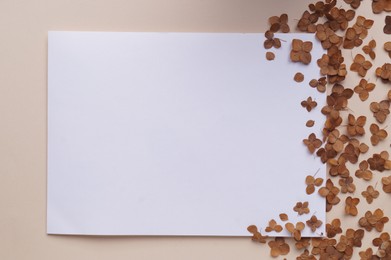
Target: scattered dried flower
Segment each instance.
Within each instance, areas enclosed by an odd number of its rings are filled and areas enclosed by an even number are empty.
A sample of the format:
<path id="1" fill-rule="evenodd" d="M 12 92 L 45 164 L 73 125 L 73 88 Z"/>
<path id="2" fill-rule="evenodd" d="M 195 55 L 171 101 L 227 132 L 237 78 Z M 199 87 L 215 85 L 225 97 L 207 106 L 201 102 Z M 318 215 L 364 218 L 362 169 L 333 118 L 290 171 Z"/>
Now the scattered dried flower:
<path id="1" fill-rule="evenodd" d="M 269 49 L 273 47 L 276 48 L 280 48 L 281 46 L 281 42 L 279 38 L 274 38 L 274 33 L 270 31 L 266 31 L 265 34 L 266 41 L 265 39 L 264 43 L 264 47 L 265 49 Z"/>
<path id="2" fill-rule="evenodd" d="M 274 241 L 273 240 L 268 242 L 268 244 L 271 249 L 271 256 L 273 257 L 277 257 L 281 255 L 286 255 L 289 253 L 290 249 L 289 245 L 286 242 L 285 244 L 285 239 L 281 237 L 276 237 Z"/>
<path id="3" fill-rule="evenodd" d="M 269 221 L 269 226 L 265 228 L 265 232 L 270 232 L 274 231 L 278 233 L 282 231 L 283 230 L 282 226 L 277 224 L 277 222 L 273 219 Z"/>
<path id="4" fill-rule="evenodd" d="M 322 221 L 318 220 L 316 216 L 314 214 L 310 219 L 306 221 L 307 226 L 310 227 L 311 231 L 313 232 L 317 231 L 315 230 L 320 227 L 323 223 Z"/>
<path id="5" fill-rule="evenodd" d="M 382 178 L 383 190 L 386 193 L 391 193 L 391 176 L 387 176 L 389 177 L 384 177 Z"/>
<path id="6" fill-rule="evenodd" d="M 306 178 L 305 182 L 307 186 L 306 188 L 306 192 L 308 195 L 312 194 L 315 190 L 315 186 L 318 187 L 322 185 L 323 181 L 323 179 L 321 178 L 316 178 L 316 180 L 313 176 L 309 175 Z"/>
<path id="7" fill-rule="evenodd" d="M 381 209 L 376 209 L 372 214 L 371 210 L 366 212 L 364 217 L 360 218 L 359 223 L 360 226 L 364 228 L 368 231 L 370 231 L 374 228 L 379 232 L 383 231 L 384 224 L 388 222 L 389 221 L 388 217 L 385 217 L 383 212 Z"/>
<path id="8" fill-rule="evenodd" d="M 379 194 L 380 193 L 376 190 L 374 188 L 372 185 L 369 185 L 366 190 L 361 193 L 362 195 L 366 200 L 368 204 L 370 204 L 372 203 L 374 199 L 378 198 Z"/>
<path id="9" fill-rule="evenodd" d="M 339 220 L 338 218 L 333 220 L 332 221 L 329 225 L 327 222 L 326 226 L 326 230 L 327 236 L 328 238 L 332 238 L 336 236 L 338 234 L 342 233 L 341 224 L 340 218 Z"/>
<path id="10" fill-rule="evenodd" d="M 273 16 L 269 18 L 270 27 L 270 31 L 274 32 L 274 33 L 280 30 L 280 31 L 284 33 L 288 33 L 290 30 L 288 23 L 287 25 L 288 19 L 288 15 L 284 13 L 285 14 L 281 14 L 278 18 L 278 16 Z"/>
<path id="11" fill-rule="evenodd" d="M 384 25 L 383 32 L 386 34 L 391 34 L 391 16 L 386 16 L 385 21 L 385 27 Z"/>
<path id="12" fill-rule="evenodd" d="M 310 86 L 317 89 L 319 92 L 324 93 L 326 90 L 327 80 L 326 82 L 326 77 L 322 77 L 317 80 L 316 79 L 312 79 L 309 83 Z"/>
<path id="13" fill-rule="evenodd" d="M 307 108 L 305 109 L 309 112 L 317 106 L 317 102 L 312 100 L 312 97 L 308 97 L 307 100 L 302 101 L 301 104 L 302 107 Z"/>
<path id="14" fill-rule="evenodd" d="M 369 181 L 371 180 L 373 175 L 371 171 L 368 169 L 369 165 L 367 161 L 365 160 L 363 160 L 359 165 L 359 170 L 356 171 L 355 174 L 356 177 L 361 178 L 367 181 Z"/>
<path id="15" fill-rule="evenodd" d="M 348 117 L 348 122 L 347 131 L 350 136 L 354 136 L 359 135 L 361 136 L 365 134 L 364 126 L 366 122 L 366 117 L 364 116 L 359 116 L 356 121 L 356 118 L 351 114 L 349 114 Z"/>
<path id="16" fill-rule="evenodd" d="M 361 79 L 359 85 L 358 85 L 354 88 L 354 92 L 358 94 L 361 101 L 363 101 L 367 100 L 369 96 L 369 92 L 370 92 L 375 88 L 375 84 L 373 83 L 368 83 L 367 80 L 363 79 Z"/>
<path id="17" fill-rule="evenodd" d="M 344 2 L 350 5 L 353 9 L 357 9 L 360 5 L 362 0 L 344 0 Z"/>
<path id="18" fill-rule="evenodd" d="M 378 67 L 375 72 L 377 77 L 379 77 L 384 81 L 391 81 L 391 64 L 389 63 L 385 63 L 381 66 L 383 67 Z"/>
<path id="19" fill-rule="evenodd" d="M 374 60 L 376 58 L 376 54 L 373 49 L 376 47 L 376 42 L 375 40 L 371 40 L 368 44 L 369 45 L 365 45 L 362 49 L 364 53 L 369 55 L 372 60 Z"/>
<path id="20" fill-rule="evenodd" d="M 251 225 L 246 229 L 252 234 L 253 234 L 252 238 L 251 239 L 256 242 L 262 243 L 266 243 L 266 240 L 267 236 L 262 236 L 260 232 L 259 232 L 257 227 L 255 225 Z"/>
<path id="21" fill-rule="evenodd" d="M 380 129 L 378 125 L 376 124 L 371 124 L 370 127 L 370 131 L 372 135 L 370 139 L 373 146 L 377 145 L 380 141 L 385 139 L 388 135 L 387 131 L 383 130 L 385 129 Z"/>
<path id="22" fill-rule="evenodd" d="M 322 145 L 322 141 L 319 139 L 317 139 L 315 134 L 313 133 L 311 133 L 308 138 L 309 139 L 303 139 L 303 142 L 307 147 L 310 153 L 314 153 L 316 149 L 320 147 Z"/>
<path id="23" fill-rule="evenodd" d="M 354 59 L 352 65 L 351 64 L 350 70 L 358 73 L 361 77 L 365 77 L 368 70 L 372 67 L 372 63 L 370 61 L 366 61 L 364 56 L 360 54 L 357 54 Z"/>
<path id="24" fill-rule="evenodd" d="M 341 186 L 341 193 L 354 193 L 356 189 L 356 187 L 353 182 L 354 182 L 353 178 L 349 176 L 350 177 L 345 178 L 341 178 L 339 181 L 339 185 Z"/>
<path id="25" fill-rule="evenodd" d="M 305 201 L 307 202 L 297 202 L 294 208 L 292 209 L 300 215 L 307 214 L 310 212 L 309 207 L 308 209 L 309 203 L 309 202 Z"/>
<path id="26" fill-rule="evenodd" d="M 389 42 L 385 42 L 383 46 L 385 51 L 387 52 L 390 58 L 391 58 L 391 41 L 387 41 Z"/>
<path id="27" fill-rule="evenodd" d="M 377 14 L 382 12 L 383 11 L 390 12 L 391 10 L 391 1 L 389 0 L 372 0 L 372 9 L 373 13 Z"/>
<path id="28" fill-rule="evenodd" d="M 311 51 L 313 46 L 312 42 L 308 41 L 304 41 L 297 39 L 293 39 L 292 44 L 292 49 L 290 53 L 290 57 L 293 62 L 301 62 L 304 64 L 309 64 L 311 61 Z"/>
<path id="29" fill-rule="evenodd" d="M 359 198 L 353 198 L 350 196 L 346 198 L 345 203 L 345 213 L 352 216 L 356 216 L 358 214 L 358 210 L 356 206 L 359 204 L 360 200 Z"/>
<path id="30" fill-rule="evenodd" d="M 370 105 L 370 109 L 373 113 L 374 116 L 379 123 L 383 123 L 386 119 L 388 115 L 390 112 L 389 107 L 390 109 L 390 101 L 386 100 L 384 100 L 379 103 L 377 102 L 372 102 Z"/>
<path id="31" fill-rule="evenodd" d="M 293 224 L 289 222 L 285 224 L 285 228 L 291 233 L 296 241 L 299 241 L 301 238 L 301 231 L 305 228 L 305 224 L 302 222 L 297 222 L 296 225 Z"/>

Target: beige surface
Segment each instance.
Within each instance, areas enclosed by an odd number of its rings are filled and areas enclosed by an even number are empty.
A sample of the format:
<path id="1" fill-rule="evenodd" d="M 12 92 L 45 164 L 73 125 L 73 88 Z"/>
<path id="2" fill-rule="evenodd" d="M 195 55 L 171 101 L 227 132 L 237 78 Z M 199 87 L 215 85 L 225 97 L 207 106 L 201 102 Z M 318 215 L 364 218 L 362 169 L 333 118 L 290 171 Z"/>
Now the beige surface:
<path id="1" fill-rule="evenodd" d="M 164 1 L 154 0 L 74 0 L 68 1 L 50 0 L 0 0 L 0 208 L 0 260 L 47 259 L 266 259 L 269 254 L 269 247 L 253 244 L 246 238 L 206 238 L 188 237 L 184 238 L 166 237 L 100 237 L 50 236 L 46 235 L 46 148 L 47 30 L 137 31 L 236 32 L 260 32 L 266 29 L 266 18 L 273 14 L 289 13 L 290 18 L 299 18 L 308 1 L 258 0 L 168 0 Z M 387 207 L 387 212 L 390 216 L 389 195 L 382 198 L 368 208 Z M 355 103 L 354 114 L 366 113 L 368 104 Z M 380 86 L 383 90 L 377 90 L 370 98 L 378 101 L 384 97 L 384 86 Z M 329 217 L 342 216 L 342 207 L 338 207 Z M 358 219 L 344 218 L 349 225 L 355 227 Z M 362 200 L 359 215 L 366 209 L 366 203 Z M 370 13 L 368 0 L 363 11 Z M 384 53 L 379 46 L 379 54 L 386 60 Z M 383 16 L 378 16 L 380 30 Z M 370 79 L 375 80 L 373 76 L 373 67 Z M 381 35 L 373 32 L 372 37 Z M 390 224 L 385 228 L 390 232 Z M 390 147 L 388 142 L 383 148 Z M 385 174 L 377 174 L 378 178 Z M 291 245 L 291 251 L 296 252 Z M 354 49 L 353 54 L 359 51 Z"/>

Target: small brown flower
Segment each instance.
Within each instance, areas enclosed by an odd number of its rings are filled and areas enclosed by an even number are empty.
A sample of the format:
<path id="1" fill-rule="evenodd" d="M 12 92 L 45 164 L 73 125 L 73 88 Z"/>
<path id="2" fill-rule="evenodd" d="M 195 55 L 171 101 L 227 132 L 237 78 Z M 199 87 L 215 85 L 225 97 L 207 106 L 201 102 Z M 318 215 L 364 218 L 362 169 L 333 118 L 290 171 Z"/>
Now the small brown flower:
<path id="1" fill-rule="evenodd" d="M 381 66 L 383 67 L 378 67 L 375 72 L 376 76 L 381 78 L 384 81 L 391 81 L 391 64 L 389 63 L 385 63 Z"/>
<path id="2" fill-rule="evenodd" d="M 328 160 L 328 165 L 330 166 L 329 170 L 329 174 L 332 176 L 336 176 L 347 177 L 349 176 L 349 171 L 346 166 L 346 160 L 344 156 L 340 156 L 338 159 L 334 159 L 334 158 Z"/>
<path id="3" fill-rule="evenodd" d="M 251 225 L 246 229 L 252 234 L 253 234 L 252 238 L 251 239 L 256 242 L 262 243 L 266 243 L 266 240 L 267 236 L 262 236 L 260 232 L 259 232 L 257 227 L 255 225 Z"/>
<path id="4" fill-rule="evenodd" d="M 361 251 L 359 252 L 360 260 L 373 260 L 373 252 L 372 248 L 367 248 L 366 251 Z"/>
<path id="5" fill-rule="evenodd" d="M 351 114 L 349 114 L 348 117 L 348 122 L 347 131 L 350 136 L 354 136 L 359 135 L 361 136 L 365 134 L 364 126 L 366 122 L 366 117 L 364 116 L 359 116 L 356 121 L 356 118 Z"/>
<path id="6" fill-rule="evenodd" d="M 358 85 L 354 88 L 354 92 L 358 94 L 361 101 L 363 101 L 367 100 L 369 96 L 369 92 L 370 92 L 375 88 L 375 84 L 373 83 L 368 83 L 367 80 L 363 79 L 361 79 L 359 85 Z"/>
<path id="7" fill-rule="evenodd" d="M 371 171 L 368 169 L 369 165 L 367 161 L 365 160 L 363 160 L 359 165 L 359 170 L 356 171 L 355 174 L 356 177 L 361 178 L 367 181 L 369 181 L 371 180 L 373 175 Z"/>
<path id="8" fill-rule="evenodd" d="M 367 37 L 368 31 L 372 26 L 374 23 L 374 21 L 370 19 L 366 19 L 366 18 L 362 16 L 358 16 L 356 22 L 353 26 L 352 28 L 355 30 L 358 35 L 360 39 L 363 39 Z"/>
<path id="9" fill-rule="evenodd" d="M 391 176 L 387 176 L 389 177 L 384 177 L 382 178 L 383 190 L 386 193 L 391 193 Z"/>
<path id="10" fill-rule="evenodd" d="M 359 198 L 353 198 L 350 196 L 346 198 L 345 203 L 345 213 L 352 216 L 356 216 L 358 213 L 357 207 L 355 207 L 359 204 L 360 200 Z"/>
<path id="11" fill-rule="evenodd" d="M 383 123 L 386 119 L 388 115 L 390 112 L 389 107 L 390 109 L 390 101 L 386 100 L 384 100 L 379 103 L 377 102 L 372 102 L 370 105 L 370 110 L 372 111 L 375 118 L 379 123 Z"/>
<path id="12" fill-rule="evenodd" d="M 280 30 L 280 31 L 284 33 L 288 33 L 290 30 L 288 23 L 287 25 L 288 19 L 288 15 L 284 13 L 279 16 L 273 16 L 269 18 L 270 27 L 270 31 L 274 32 L 274 33 Z"/>
<path id="13" fill-rule="evenodd" d="M 305 202 L 297 202 L 294 208 L 292 209 L 300 215 L 307 214 L 310 212 L 309 207 L 308 209 L 309 203 L 307 201 Z"/>
<path id="14" fill-rule="evenodd" d="M 379 154 L 373 154 L 373 156 L 367 160 L 370 166 L 370 169 L 373 170 L 377 170 L 381 172 L 385 170 L 390 170 L 391 168 L 391 162 L 389 159 L 389 155 L 387 151 L 383 151 Z"/>
<path id="15" fill-rule="evenodd" d="M 326 224 L 326 230 L 327 236 L 328 238 L 332 238 L 334 237 L 338 234 L 342 233 L 341 224 L 340 218 L 339 220 L 338 218 L 333 220 L 332 221 L 330 224 Z"/>
<path id="16" fill-rule="evenodd" d="M 306 10 L 302 15 L 302 16 L 298 22 L 297 27 L 300 31 L 305 32 L 313 33 L 316 31 L 316 27 L 315 24 L 318 20 L 318 16 L 314 13 L 311 14 L 311 13 Z"/>
<path id="17" fill-rule="evenodd" d="M 271 249 L 271 256 L 273 257 L 277 257 L 281 255 L 286 255 L 289 253 L 290 249 L 289 245 L 286 242 L 285 244 L 285 239 L 281 237 L 276 237 L 274 241 L 273 240 L 268 242 L 268 244 Z"/>
<path id="18" fill-rule="evenodd" d="M 326 212 L 328 212 L 332 209 L 333 205 L 337 205 L 340 201 L 340 199 L 338 196 L 338 195 L 340 191 L 337 187 L 336 188 L 330 178 L 326 182 L 326 186 L 319 189 L 318 192 L 322 197 L 326 197 Z"/>
<path id="19" fill-rule="evenodd" d="M 372 185 L 369 185 L 366 190 L 361 193 L 364 198 L 366 198 L 367 203 L 370 204 L 372 203 L 374 199 L 378 198 L 379 194 L 380 193 L 376 190 L 374 188 Z"/>
<path id="20" fill-rule="evenodd" d="M 310 152 L 310 153 L 314 153 L 316 149 L 320 147 L 322 145 L 322 141 L 319 139 L 317 139 L 315 134 L 313 133 L 311 133 L 308 138 L 309 139 L 303 139 L 303 142 L 307 147 Z"/>
<path id="21" fill-rule="evenodd" d="M 265 228 L 265 232 L 269 232 L 274 231 L 278 233 L 282 231 L 283 230 L 282 226 L 277 224 L 277 222 L 273 219 L 269 221 L 269 226 Z"/>
<path id="22" fill-rule="evenodd" d="M 317 231 L 315 230 L 320 227 L 323 223 L 322 221 L 318 220 L 316 216 L 314 214 L 310 219 L 306 221 L 307 226 L 310 227 L 311 231 L 313 232 Z"/>
<path id="23" fill-rule="evenodd" d="M 357 9 L 360 5 L 362 0 L 344 0 L 344 2 L 350 5 L 353 9 Z"/>
<path id="24" fill-rule="evenodd" d="M 372 60 L 374 60 L 376 58 L 376 54 L 373 49 L 376 47 L 376 42 L 375 40 L 371 40 L 368 44 L 369 45 L 365 45 L 362 49 L 364 53 L 369 55 Z"/>
<path id="25" fill-rule="evenodd" d="M 341 187 L 341 193 L 354 193 L 354 192 L 356 189 L 356 187 L 354 183 L 352 182 L 354 181 L 352 177 L 348 176 L 350 177 L 345 178 L 341 178 L 339 181 L 339 183 Z"/>
<path id="26" fill-rule="evenodd" d="M 322 77 L 317 80 L 318 79 L 312 79 L 309 83 L 309 84 L 312 88 L 316 88 L 319 92 L 324 93 L 326 90 L 327 80 L 326 82 L 326 77 Z"/>
<path id="27" fill-rule="evenodd" d="M 316 257 L 312 255 L 310 255 L 309 251 L 306 249 L 305 249 L 302 254 L 297 257 L 296 260 L 316 260 Z"/>
<path id="28" fill-rule="evenodd" d="M 345 37 L 343 43 L 343 47 L 346 49 L 352 49 L 359 46 L 363 43 L 363 41 L 360 37 L 360 34 L 353 28 L 348 28 L 345 33 Z"/>
<path id="29" fill-rule="evenodd" d="M 302 101 L 301 104 L 302 107 L 307 108 L 305 109 L 309 112 L 317 106 L 317 102 L 312 100 L 312 97 L 308 97 L 307 100 Z"/>
<path id="30" fill-rule="evenodd" d="M 385 42 L 383 46 L 385 51 L 387 52 L 390 58 L 391 58 L 391 41 L 387 41 L 389 42 Z"/>
<path id="31" fill-rule="evenodd" d="M 391 1 L 389 0 L 373 0 L 372 3 L 372 9 L 373 13 L 377 14 L 382 12 L 383 11 L 390 12 L 391 10 Z"/>
<path id="32" fill-rule="evenodd" d="M 270 31 L 266 31 L 265 34 L 266 41 L 265 39 L 264 43 L 264 47 L 265 49 L 269 49 L 273 47 L 276 48 L 280 48 L 281 46 L 281 42 L 279 38 L 274 38 L 274 33 Z"/>
<path id="33" fill-rule="evenodd" d="M 311 51 L 313 46 L 312 42 L 308 41 L 303 42 L 302 40 L 297 39 L 293 39 L 292 44 L 292 49 L 290 53 L 290 57 L 293 62 L 301 62 L 306 65 L 310 63 L 311 61 Z"/>
<path id="34" fill-rule="evenodd" d="M 389 218 L 384 216 L 384 212 L 380 209 L 376 209 L 373 213 L 369 211 L 366 212 L 364 217 L 360 218 L 359 223 L 360 226 L 364 228 L 368 231 L 370 231 L 374 228 L 379 232 L 383 231 L 384 224 L 388 222 Z"/>
<path id="35" fill-rule="evenodd" d="M 387 131 L 383 130 L 385 129 L 380 129 L 378 125 L 374 124 L 371 124 L 370 129 L 371 134 L 372 134 L 371 138 L 371 142 L 374 146 L 378 144 L 380 141 L 385 139 L 388 135 Z"/>
<path id="36" fill-rule="evenodd" d="M 303 238 L 302 236 L 301 240 L 295 242 L 295 245 L 296 249 L 301 250 L 310 246 L 310 238 Z"/>
<path id="37" fill-rule="evenodd" d="M 291 233 L 296 241 L 299 241 L 301 238 L 301 231 L 305 228 L 305 224 L 303 222 L 299 222 L 295 225 L 289 222 L 285 224 L 285 228 Z"/>
<path id="38" fill-rule="evenodd" d="M 361 77 L 365 77 L 368 69 L 369 70 L 372 66 L 372 64 L 370 61 L 366 61 L 364 56 L 360 54 L 357 54 L 354 59 L 354 61 L 351 66 L 350 69 L 350 70 L 358 73 Z"/>
<path id="39" fill-rule="evenodd" d="M 384 25 L 383 32 L 386 34 L 391 34 L 391 16 L 386 16 L 385 21 L 385 27 Z"/>
<path id="40" fill-rule="evenodd" d="M 318 187 L 322 185 L 323 181 L 323 179 L 321 178 L 316 178 L 316 179 L 312 176 L 308 175 L 306 178 L 305 182 L 307 186 L 306 189 L 306 193 L 309 195 L 315 192 L 315 186 Z"/>

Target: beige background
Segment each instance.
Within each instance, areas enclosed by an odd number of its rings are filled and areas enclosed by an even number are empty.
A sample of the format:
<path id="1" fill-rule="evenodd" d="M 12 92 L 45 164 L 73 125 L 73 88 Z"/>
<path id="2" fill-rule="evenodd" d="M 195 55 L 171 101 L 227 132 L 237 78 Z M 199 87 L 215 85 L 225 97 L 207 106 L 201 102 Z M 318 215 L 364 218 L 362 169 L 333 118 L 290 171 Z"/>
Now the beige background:
<path id="1" fill-rule="evenodd" d="M 309 2 L 304 0 L 286 1 L 278 0 L 156 0 L 30 0 L 0 0 L 0 260 L 47 259 L 266 259 L 269 254 L 269 246 L 260 246 L 251 242 L 248 238 L 178 237 L 93 237 L 71 236 L 46 236 L 46 164 L 47 48 L 47 30 L 110 31 L 173 31 L 196 32 L 261 32 L 267 28 L 267 17 L 285 12 L 289 14 L 291 26 L 295 23 Z M 342 203 L 328 218 L 341 217 L 346 225 L 356 228 L 358 219 L 343 217 Z M 390 215 L 389 197 L 382 194 L 382 198 L 367 208 L 373 209 L 381 206 Z M 367 38 L 385 39 L 380 32 L 385 15 L 375 17 L 379 23 L 378 28 Z M 364 104 L 356 102 L 353 111 L 357 114 L 368 113 L 368 102 Z M 385 98 L 385 87 L 381 85 L 371 96 L 374 101 Z M 362 198 L 359 215 L 366 211 L 367 205 L 358 192 L 354 196 Z M 364 1 L 363 13 L 370 16 L 369 1 Z M 388 59 L 380 45 L 378 54 L 384 61 Z M 383 175 L 378 174 L 371 184 L 375 185 L 378 179 Z M 381 148 L 387 149 L 390 143 L 388 139 Z M 373 76 L 374 66 L 368 79 L 376 80 Z M 291 250 L 296 256 L 296 252 L 291 242 Z M 366 187 L 361 181 L 357 186 Z M 390 232 L 390 223 L 385 227 Z M 369 236 L 365 246 L 369 246 Z M 352 54 L 358 53 L 355 49 Z M 352 84 L 356 85 L 357 79 Z M 293 259 L 292 255 L 287 258 Z"/>

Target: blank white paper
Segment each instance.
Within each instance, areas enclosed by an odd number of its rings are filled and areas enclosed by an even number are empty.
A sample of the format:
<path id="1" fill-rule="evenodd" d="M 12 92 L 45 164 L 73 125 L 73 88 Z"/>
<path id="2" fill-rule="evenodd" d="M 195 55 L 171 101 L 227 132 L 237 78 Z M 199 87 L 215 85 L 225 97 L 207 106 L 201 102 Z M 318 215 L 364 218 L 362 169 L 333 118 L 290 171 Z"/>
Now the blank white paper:
<path id="1" fill-rule="evenodd" d="M 314 131 L 319 137 L 324 119 L 320 112 L 326 97 L 307 85 L 310 80 L 320 76 L 316 61 L 324 53 L 320 45 L 310 34 L 282 34 L 277 36 L 283 40 L 281 49 L 271 49 L 276 55 L 275 61 L 266 61 L 262 33 L 143 33 L 78 32 L 49 32 L 48 69 L 48 176 L 47 233 L 52 234 L 114 235 L 163 235 L 248 236 L 247 226 L 254 224 L 264 229 L 271 218 L 282 224 L 278 217 L 279 213 L 288 213 L 290 222 L 306 221 L 314 214 L 325 223 L 325 201 L 316 193 L 310 196 L 305 193 L 305 176 L 317 173 L 316 177 L 325 177 L 325 167 L 316 156 L 309 153 L 302 140 Z M 309 66 L 290 62 L 289 54 L 293 37 L 313 41 L 312 62 Z M 298 216 L 293 208 L 297 201 L 309 201 L 310 214 Z M 309 113 L 299 104 L 310 95 L 319 105 Z M 292 79 L 297 71 L 305 74 L 305 81 L 299 84 Z M 324 225 L 314 233 L 306 228 L 304 236 L 320 236 L 324 229 Z M 304 125 L 309 118 L 316 122 L 312 129 Z M 285 231 L 277 235 L 286 236 Z"/>

